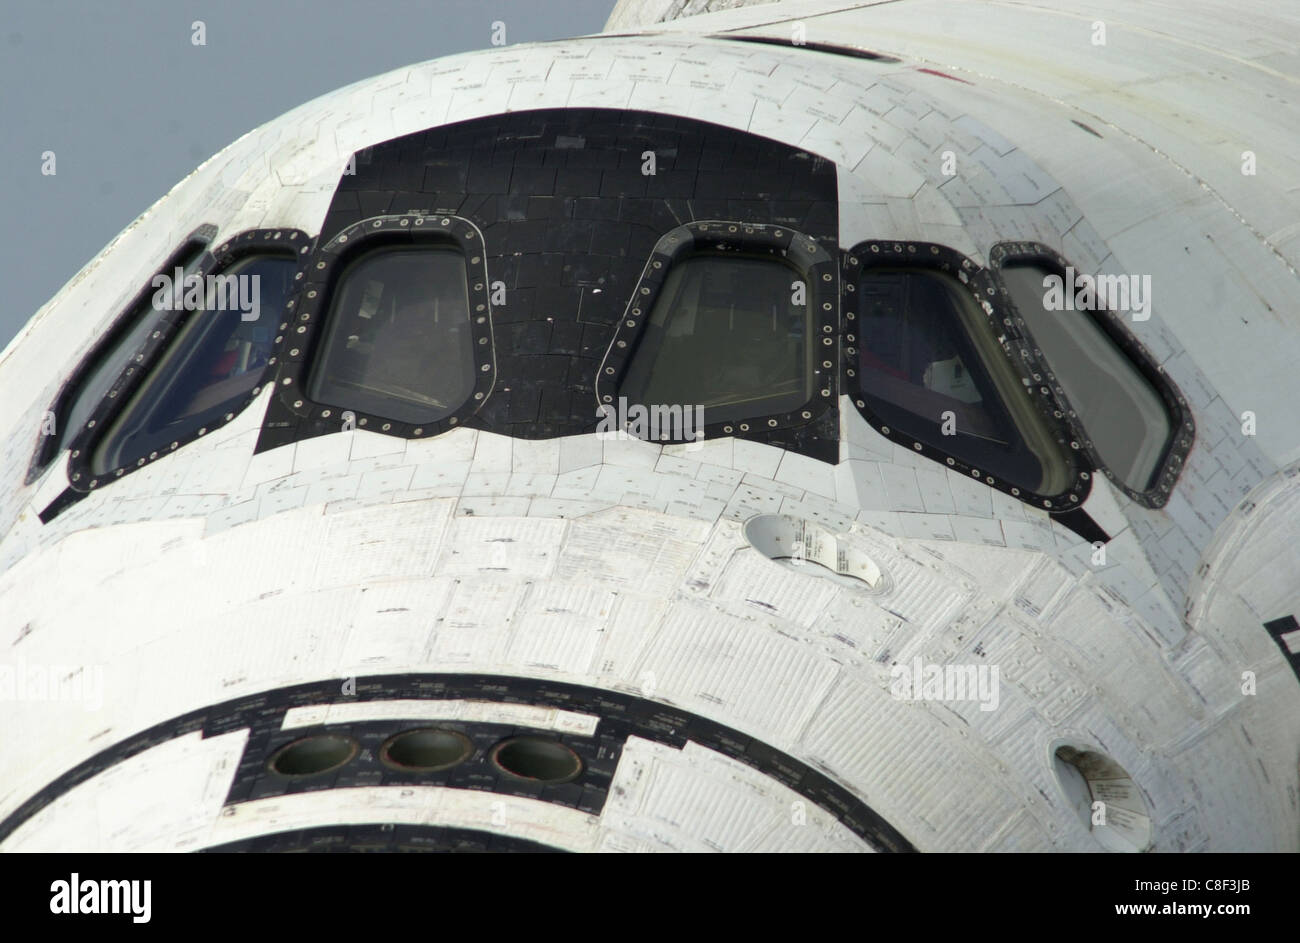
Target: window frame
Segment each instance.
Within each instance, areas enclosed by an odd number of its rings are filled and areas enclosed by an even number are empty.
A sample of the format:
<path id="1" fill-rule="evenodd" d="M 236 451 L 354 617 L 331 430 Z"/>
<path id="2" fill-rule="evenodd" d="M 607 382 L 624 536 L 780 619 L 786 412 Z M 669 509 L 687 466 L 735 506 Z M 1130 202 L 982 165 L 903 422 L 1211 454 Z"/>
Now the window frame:
<path id="1" fill-rule="evenodd" d="M 1017 328 L 1012 311 L 1004 305 L 1005 297 L 992 273 L 955 250 L 938 244 L 914 241 L 865 240 L 842 254 L 844 344 L 843 349 L 844 389 L 861 416 L 879 433 L 897 444 L 1049 513 L 1058 514 L 1081 508 L 1091 490 L 1091 470 L 1081 461 L 1062 408 L 1044 383 L 1038 365 L 1030 360 L 1027 341 Z M 987 322 L 988 330 L 1017 376 L 1021 378 L 1037 412 L 1043 417 L 1052 436 L 1071 469 L 1071 485 L 1057 494 L 1042 494 L 975 467 L 961 457 L 922 442 L 906 432 L 885 424 L 873 411 L 862 393 L 857 376 L 857 284 L 863 272 L 872 268 L 910 268 L 936 271 L 955 278 L 958 287 L 968 291 Z"/>
<path id="2" fill-rule="evenodd" d="M 91 414 L 85 427 L 71 443 L 68 471 L 69 486 L 73 491 L 88 492 L 176 451 L 183 446 L 230 422 L 252 403 L 264 386 L 266 377 L 274 370 L 275 357 L 270 358 L 261 377 L 244 403 L 216 421 L 172 442 L 169 448 L 151 453 L 128 464 L 97 473 L 92 466 L 92 459 L 100 444 L 138 388 L 157 366 L 160 359 L 193 312 L 183 309 L 167 312 Z M 220 273 L 236 262 L 250 255 L 272 254 L 295 255 L 300 262 L 310 251 L 312 238 L 298 229 L 281 228 L 246 231 L 226 240 L 203 255 L 193 274 L 203 278 Z M 151 285 L 133 300 L 132 309 L 157 292 Z M 164 268 L 159 274 L 173 274 Z"/>
<path id="3" fill-rule="evenodd" d="M 496 366 L 486 249 L 482 233 L 472 221 L 459 216 L 439 214 L 403 214 L 372 217 L 346 227 L 313 253 L 298 294 L 293 298 L 274 353 L 281 365 L 276 384 L 279 401 L 292 414 L 307 422 L 334 424 L 351 412 L 356 428 L 404 438 L 430 438 L 465 424 L 487 401 L 495 385 Z M 470 328 L 477 371 L 471 395 L 457 409 L 439 421 L 416 423 L 357 409 L 345 403 L 322 403 L 311 398 L 307 391 L 330 327 L 330 309 L 340 280 L 352 262 L 373 251 L 390 247 L 403 248 L 421 245 L 458 250 L 466 270 Z"/>
<path id="4" fill-rule="evenodd" d="M 674 228 L 658 240 L 639 278 L 600 365 L 595 384 L 597 417 L 617 405 L 628 369 L 635 358 L 647 325 L 673 266 L 698 256 L 734 253 L 738 257 L 767 256 L 802 275 L 807 290 L 806 301 L 811 308 L 814 331 L 809 337 L 813 396 L 795 410 L 711 423 L 705 410 L 704 439 L 751 434 L 811 425 L 837 408 L 839 325 L 839 291 L 836 260 L 815 239 L 786 226 L 721 220 L 696 221 Z M 658 445 L 694 441 L 677 436 L 654 440 Z M 820 346 L 814 342 L 815 336 L 823 339 Z"/>
<path id="5" fill-rule="evenodd" d="M 1105 475 L 1112 485 L 1141 506 L 1156 509 L 1163 507 L 1172 495 L 1195 439 L 1195 421 L 1188 401 L 1172 380 L 1127 325 L 1123 315 L 1108 308 L 1094 308 L 1087 312 L 1117 350 L 1154 388 L 1169 414 L 1171 431 L 1152 476 L 1152 484 L 1145 490 L 1134 489 L 1114 474 L 1102 459 L 1041 349 L 1034 343 L 1031 331 L 1016 307 L 999 274 L 1004 267 L 1027 264 L 1041 266 L 1064 278 L 1068 267 L 1083 272 L 1047 245 L 1030 241 L 1010 241 L 995 244 L 989 252 L 990 268 L 997 286 L 999 303 L 1006 309 L 1025 344 L 1023 355 L 1035 368 L 1035 375 L 1046 383 L 1057 403 L 1072 434 L 1071 445 L 1084 455 L 1092 469 Z"/>
<path id="6" fill-rule="evenodd" d="M 217 227 L 212 224 L 204 224 L 191 231 L 151 274 L 145 284 L 118 313 L 107 330 L 94 343 L 63 383 L 47 411 L 55 418 L 56 430 L 63 429 L 69 410 L 81 387 L 112 348 L 130 332 L 136 321 L 132 316 L 157 291 L 152 285 L 154 278 L 162 274 L 171 276 L 177 266 L 183 266 L 185 259 L 197 250 L 201 253 L 197 271 L 202 271 L 203 255 L 217 234 Z M 24 483 L 30 485 L 45 473 L 62 451 L 83 450 L 88 431 L 96 426 L 84 425 L 79 428 L 40 437 L 29 464 Z M 128 369 L 139 360 L 134 357 L 128 363 Z M 93 411 L 87 418 L 87 423 L 96 418 Z"/>
<path id="7" fill-rule="evenodd" d="M 103 469 L 96 460 L 111 444 L 118 450 L 144 432 L 138 422 L 158 415 L 156 411 L 170 399 L 169 391 L 185 373 L 195 368 L 194 355 L 220 327 L 216 320 L 196 321 L 192 311 L 187 311 L 168 331 L 168 337 L 130 392 L 122 398 L 122 405 L 86 451 L 91 470 L 101 478 L 110 475 L 120 477 L 118 470 L 141 466 L 157 457 L 157 450 L 148 450 L 142 461 L 140 454 Z M 172 445 L 163 452 L 172 451 L 231 421 L 252 403 L 264 386 L 270 363 L 276 326 L 283 314 L 282 305 L 261 311 L 259 329 L 267 332 L 270 342 L 265 349 L 268 362 L 242 375 L 250 389 L 209 406 L 199 414 L 214 414 L 201 421 L 194 415 L 181 421 L 190 429 L 172 438 Z M 212 274 L 216 276 L 229 275 L 246 262 L 258 264 L 269 260 L 288 267 L 289 286 L 282 303 L 288 303 L 297 289 L 292 276 L 301 270 L 303 259 L 297 240 L 257 239 L 257 233 L 246 233 L 224 253 L 219 252 Z M 155 386 L 164 371 L 171 371 L 168 387 Z M 137 423 L 133 428 L 119 429 L 119 425 L 129 418 Z"/>

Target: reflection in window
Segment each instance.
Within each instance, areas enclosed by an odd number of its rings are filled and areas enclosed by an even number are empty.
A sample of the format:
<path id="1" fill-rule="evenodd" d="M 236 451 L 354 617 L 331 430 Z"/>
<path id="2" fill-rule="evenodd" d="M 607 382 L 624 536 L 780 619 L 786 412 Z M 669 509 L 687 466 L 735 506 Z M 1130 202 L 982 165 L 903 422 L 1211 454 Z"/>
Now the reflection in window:
<path id="1" fill-rule="evenodd" d="M 242 405 L 259 380 L 271 354 L 279 321 L 292 289 L 297 260 L 291 256 L 264 256 L 241 259 L 221 274 L 241 280 L 227 285 L 243 284 L 242 295 L 259 301 L 255 319 L 244 320 L 244 313 L 236 307 L 229 308 L 211 292 L 203 309 L 191 313 L 148 378 L 144 381 L 96 451 L 91 468 L 99 475 L 170 447 L 171 442 L 184 439 Z"/>
<path id="2" fill-rule="evenodd" d="M 1055 495 L 1069 487 L 1071 468 L 989 329 L 975 300 L 953 277 L 931 269 L 870 268 L 863 271 L 860 282 L 861 328 L 858 377 L 860 394 L 880 422 L 1010 484 L 1043 495 Z M 954 435 L 944 435 L 945 419 Z"/>
<path id="3" fill-rule="evenodd" d="M 334 290 L 326 333 L 308 388 L 312 400 L 411 423 L 435 422 L 452 414 L 472 395 L 476 374 L 464 258 L 458 250 L 438 247 L 414 246 L 374 250 L 353 261 L 343 272 Z"/>
<path id="4" fill-rule="evenodd" d="M 77 388 L 65 411 L 59 434 L 75 435 L 86 422 L 163 317 L 171 309 L 154 307 L 155 294 L 152 288 L 142 298 L 123 323 L 117 337 L 109 342 L 97 357 L 94 365 L 78 382 Z M 195 272 L 204 252 L 204 246 L 196 245 L 174 263 L 183 267 L 186 278 Z M 170 279 L 173 275 L 173 268 L 167 267 L 161 271 Z"/>
<path id="5" fill-rule="evenodd" d="M 1008 265 L 1000 270 L 1000 276 L 1029 329 L 1030 334 L 1047 361 L 1107 468 L 1130 488 L 1141 492 L 1150 488 L 1174 429 L 1171 418 L 1159 393 L 1115 345 L 1090 313 L 1083 311 L 1056 311 L 1045 308 L 1044 277 L 1061 273 L 1033 263 Z"/>
<path id="6" fill-rule="evenodd" d="M 706 424 L 788 412 L 804 406 L 813 396 L 811 328 L 814 319 L 810 303 L 796 304 L 793 283 L 804 279 L 797 269 L 770 258 L 701 253 L 675 265 L 664 282 L 619 392 L 632 404 L 703 406 Z"/>

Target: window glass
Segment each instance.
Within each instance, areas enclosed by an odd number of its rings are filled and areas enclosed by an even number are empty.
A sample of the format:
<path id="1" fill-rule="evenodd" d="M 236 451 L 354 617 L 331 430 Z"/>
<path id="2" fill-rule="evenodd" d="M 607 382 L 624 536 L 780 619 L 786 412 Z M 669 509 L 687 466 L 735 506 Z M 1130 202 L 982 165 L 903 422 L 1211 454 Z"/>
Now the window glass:
<path id="1" fill-rule="evenodd" d="M 704 422 L 711 423 L 788 412 L 804 406 L 813 396 L 811 303 L 796 304 L 793 283 L 804 278 L 793 266 L 768 258 L 701 253 L 674 265 L 658 295 L 620 391 L 631 404 L 704 406 Z"/>
<path id="2" fill-rule="evenodd" d="M 151 375 L 144 381 L 96 451 L 91 465 L 96 475 L 126 465 L 218 421 L 231 410 L 242 406 L 260 379 L 271 353 L 280 319 L 292 290 L 297 261 L 293 256 L 256 256 L 239 260 L 221 273 L 224 287 L 208 291 L 204 308 L 190 313 Z"/>
<path id="3" fill-rule="evenodd" d="M 355 260 L 343 272 L 334 290 L 326 332 L 308 389 L 315 401 L 411 423 L 433 422 L 453 414 L 472 394 L 477 372 L 470 326 L 467 282 L 463 255 L 456 249 L 415 246 L 375 250 Z"/>
<path id="4" fill-rule="evenodd" d="M 953 277 L 931 269 L 881 268 L 864 269 L 859 285 L 861 315 L 858 372 L 859 392 L 882 423 L 1013 485 L 1045 496 L 1063 492 L 1072 481 L 1069 464 L 989 329 L 975 300 Z"/>
<path id="5" fill-rule="evenodd" d="M 171 309 L 154 307 L 154 299 L 156 294 L 152 286 L 126 320 L 116 338 L 112 340 L 96 358 L 95 365 L 84 374 L 66 408 L 59 434 L 75 435 L 82 427 L 163 317 Z M 204 246 L 195 246 L 177 262 L 187 277 L 196 270 L 204 252 Z M 174 273 L 171 267 L 160 272 L 171 279 Z"/>
<path id="6" fill-rule="evenodd" d="M 1044 277 L 1062 274 L 1036 264 L 1012 264 L 1001 269 L 999 274 L 1036 343 L 1046 359 L 1104 463 L 1115 476 L 1137 492 L 1149 489 L 1173 431 L 1171 417 L 1159 393 L 1114 343 L 1089 312 L 1049 310 L 1045 304 Z"/>

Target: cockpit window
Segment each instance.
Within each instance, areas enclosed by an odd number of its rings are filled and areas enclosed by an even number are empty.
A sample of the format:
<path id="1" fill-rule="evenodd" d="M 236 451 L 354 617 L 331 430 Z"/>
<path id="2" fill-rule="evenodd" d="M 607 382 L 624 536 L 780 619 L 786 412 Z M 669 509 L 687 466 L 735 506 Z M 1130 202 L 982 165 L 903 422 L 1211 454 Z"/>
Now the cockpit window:
<path id="1" fill-rule="evenodd" d="M 169 448 L 172 442 L 183 441 L 245 403 L 260 379 L 274 346 L 278 324 L 293 288 L 297 260 L 292 254 L 243 257 L 221 273 L 221 285 L 210 287 L 203 308 L 190 313 L 151 375 L 142 383 L 94 453 L 91 469 L 97 475 Z M 235 293 L 244 304 L 226 304 Z"/>
<path id="2" fill-rule="evenodd" d="M 60 433 L 60 441 L 77 434 L 117 380 L 130 361 L 157 327 L 164 316 L 170 313 L 170 308 L 155 306 L 156 295 L 152 286 L 136 303 L 130 314 L 123 320 L 116 335 L 94 359 L 93 364 L 78 383 L 64 412 Z M 204 244 L 191 242 L 174 260 L 174 265 L 183 269 L 183 275 L 187 277 L 197 270 L 204 251 Z M 175 276 L 173 268 L 164 268 L 161 273 L 171 279 Z"/>
<path id="3" fill-rule="evenodd" d="M 860 315 L 857 366 L 858 392 L 880 423 L 1003 481 L 1039 495 L 1056 495 L 1070 486 L 1073 471 L 1046 421 L 1036 408 L 987 325 L 974 297 L 951 275 L 933 268 L 865 267 L 857 284 Z"/>
<path id="4" fill-rule="evenodd" d="M 1140 492 L 1151 488 L 1176 427 L 1160 394 L 1121 351 L 1089 312 L 1050 310 L 1043 279 L 1062 274 L 1042 264 L 1031 262 L 1008 262 L 998 270 L 1003 284 L 1087 433 L 1100 460 L 1125 486 Z"/>
<path id="5" fill-rule="evenodd" d="M 630 403 L 702 406 L 708 424 L 798 410 L 814 396 L 813 306 L 802 290 L 804 276 L 794 267 L 775 258 L 703 252 L 674 264 L 654 303 L 646 327 L 619 391 Z"/>
<path id="6" fill-rule="evenodd" d="M 355 259 L 343 271 L 333 292 L 325 335 L 307 390 L 313 401 L 387 417 L 400 422 L 431 423 L 447 417 L 460 408 L 473 393 L 476 373 L 464 255 L 456 248 L 425 245 L 378 248 Z"/>

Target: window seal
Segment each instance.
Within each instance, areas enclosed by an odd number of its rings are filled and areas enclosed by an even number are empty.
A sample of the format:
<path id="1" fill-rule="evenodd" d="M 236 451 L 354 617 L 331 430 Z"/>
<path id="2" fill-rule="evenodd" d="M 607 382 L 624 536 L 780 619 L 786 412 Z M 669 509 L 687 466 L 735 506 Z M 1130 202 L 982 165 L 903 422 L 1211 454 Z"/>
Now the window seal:
<path id="1" fill-rule="evenodd" d="M 489 399 L 496 380 L 495 346 L 485 243 L 482 233 L 471 220 L 453 215 L 416 213 L 370 217 L 346 227 L 313 253 L 298 294 L 292 299 L 273 352 L 272 362 L 282 364 L 275 381 L 280 401 L 289 412 L 303 419 L 333 421 L 350 417 L 358 428 L 403 438 L 431 438 L 465 424 Z M 477 370 L 472 395 L 445 419 L 422 423 L 408 422 L 342 405 L 316 402 L 306 392 L 328 328 L 330 306 L 340 278 L 349 263 L 366 253 L 391 246 L 402 247 L 422 244 L 449 246 L 459 249 L 466 269 L 471 334 Z"/>
<path id="2" fill-rule="evenodd" d="M 110 326 L 91 347 L 61 386 L 46 413 L 54 417 L 57 430 L 63 427 L 69 409 L 80 387 L 93 372 L 98 363 L 114 345 L 128 333 L 135 322 L 132 316 L 155 292 L 151 282 L 160 274 L 169 274 L 196 250 L 206 250 L 219 231 L 214 224 L 203 224 L 192 231 L 182 241 L 150 275 L 144 287 L 131 298 L 114 319 Z M 42 430 L 24 479 L 24 485 L 31 485 L 46 472 L 51 464 L 64 449 L 84 451 L 86 426 L 63 434 L 45 435 Z"/>
<path id="3" fill-rule="evenodd" d="M 776 414 L 760 414 L 744 419 L 712 423 L 704 422 L 704 440 L 811 425 L 828 412 L 837 410 L 839 299 L 836 259 L 812 238 L 787 226 L 720 220 L 695 221 L 669 230 L 654 246 L 599 367 L 595 384 L 597 416 L 615 410 L 626 373 L 635 356 L 642 336 L 673 265 L 702 253 L 762 254 L 793 267 L 801 273 L 807 289 L 806 302 L 812 306 L 815 335 L 822 338 L 822 346 L 813 351 L 812 398 L 794 410 Z M 654 440 L 662 444 L 684 442 L 688 439 L 671 436 Z"/>
<path id="4" fill-rule="evenodd" d="M 264 387 L 267 374 L 274 370 L 275 358 L 271 358 L 246 401 L 216 420 L 185 436 L 178 437 L 166 450 L 153 452 L 130 463 L 97 474 L 92 467 L 92 459 L 100 443 L 139 387 L 157 366 L 160 359 L 193 312 L 183 309 L 164 314 L 153 332 L 90 415 L 84 430 L 71 445 L 68 470 L 69 485 L 74 491 L 89 492 L 149 464 L 232 421 L 255 400 Z M 296 255 L 300 267 L 294 278 L 298 282 L 303 273 L 302 262 L 311 251 L 312 238 L 299 229 L 279 228 L 246 231 L 226 240 L 203 256 L 193 274 L 202 278 L 220 273 L 236 262 L 252 255 L 275 254 Z M 152 285 L 132 302 L 133 308 L 157 291 Z M 172 274 L 166 268 L 160 274 Z"/>
<path id="5" fill-rule="evenodd" d="M 1091 471 L 1081 462 L 1071 440 L 1072 433 L 1036 366 L 1031 363 L 1027 342 L 1021 334 L 992 273 L 955 250 L 939 244 L 911 241 L 865 240 L 842 254 L 844 340 L 843 351 L 844 387 L 862 417 L 881 434 L 893 442 L 1053 515 L 1081 508 L 1091 489 Z M 988 327 L 1014 371 L 1024 383 L 1036 409 L 1044 419 L 1072 469 L 1072 484 L 1057 495 L 1040 494 L 975 467 L 961 458 L 921 442 L 905 432 L 889 426 L 875 415 L 866 399 L 860 395 L 856 375 L 856 287 L 862 270 L 877 267 L 930 269 L 952 276 L 972 297 L 986 318 Z"/>
<path id="6" fill-rule="evenodd" d="M 1190 405 L 1181 391 L 1127 325 L 1122 314 L 1107 308 L 1095 308 L 1087 311 L 1117 349 L 1155 389 L 1169 413 L 1172 430 L 1152 477 L 1153 484 L 1146 490 L 1133 489 L 1112 472 L 1101 457 L 1041 350 L 1034 344 L 1031 332 L 1003 284 L 1000 274 L 1001 268 L 1019 264 L 1035 264 L 1052 270 L 1062 277 L 1072 265 L 1059 253 L 1044 244 L 1029 241 L 1009 241 L 995 244 L 990 250 L 989 261 L 998 289 L 998 299 L 1012 317 L 1017 332 L 1025 339 L 1022 355 L 1035 366 L 1036 375 L 1041 375 L 1057 402 L 1072 433 L 1072 445 L 1082 452 L 1093 469 L 1104 474 L 1112 485 L 1138 504 L 1154 510 L 1163 507 L 1171 496 L 1195 440 L 1195 423 Z"/>

